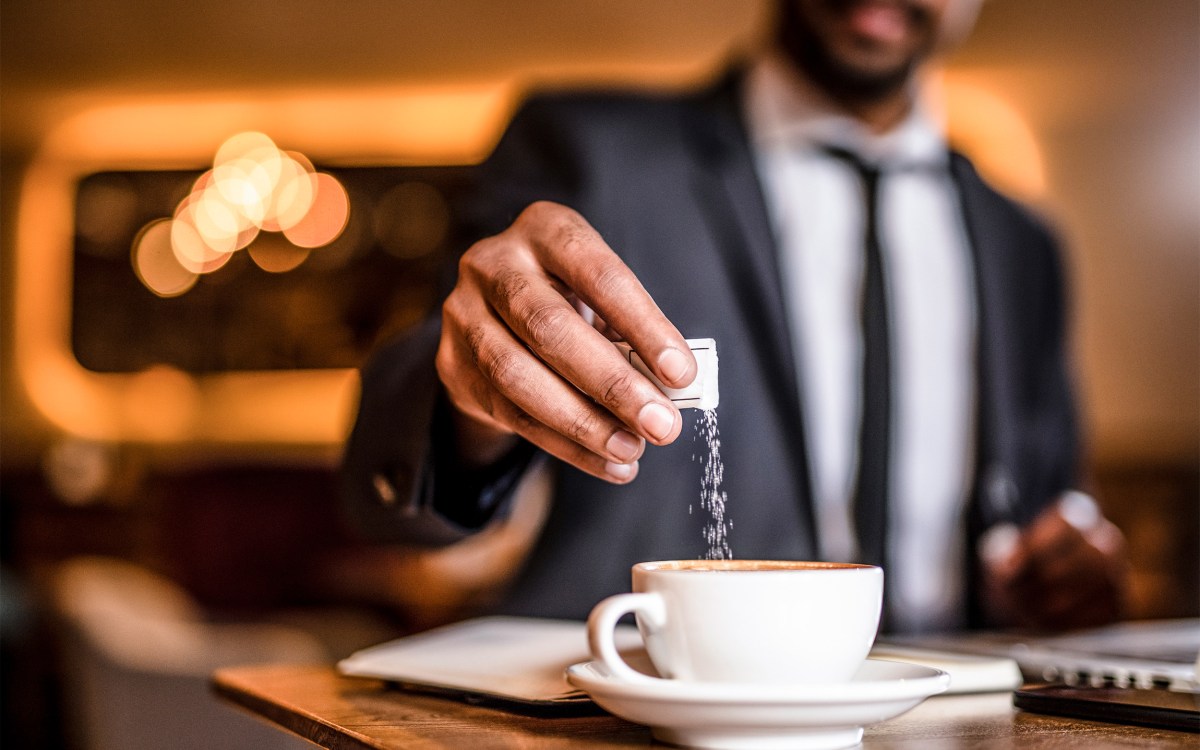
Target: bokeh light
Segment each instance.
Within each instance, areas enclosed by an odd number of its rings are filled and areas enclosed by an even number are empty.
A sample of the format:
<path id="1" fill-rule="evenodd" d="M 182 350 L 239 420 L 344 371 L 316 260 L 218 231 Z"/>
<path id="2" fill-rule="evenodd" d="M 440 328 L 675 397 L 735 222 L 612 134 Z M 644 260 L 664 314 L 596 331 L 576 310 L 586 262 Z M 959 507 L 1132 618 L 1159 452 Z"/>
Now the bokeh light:
<path id="1" fill-rule="evenodd" d="M 254 243 L 248 250 L 249 256 L 259 268 L 270 273 L 284 273 L 300 266 L 309 256 L 312 251 L 306 248 L 298 247 L 279 235 L 272 234 L 263 236 L 261 241 Z"/>
<path id="2" fill-rule="evenodd" d="M 287 151 L 280 163 L 280 174 L 277 186 L 271 197 L 264 215 L 263 228 L 269 231 L 282 231 L 295 225 L 301 221 L 311 208 L 316 192 L 315 170 L 310 162 L 300 154 Z"/>
<path id="3" fill-rule="evenodd" d="M 134 242 L 133 263 L 139 279 L 154 293 L 164 297 L 178 296 L 193 288 L 200 274 L 210 274 L 224 266 L 235 252 L 248 248 L 256 266 L 273 273 L 282 273 L 301 265 L 311 250 L 334 242 L 346 227 L 349 214 L 349 200 L 345 189 L 333 175 L 318 172 L 302 153 L 280 150 L 268 135 L 250 130 L 229 138 L 217 149 L 212 168 L 195 181 L 189 194 L 178 204 L 173 218 L 149 223 Z M 285 240 L 274 234 L 268 242 L 264 233 L 282 233 Z M 254 247 L 261 236 L 261 247 Z"/>
<path id="4" fill-rule="evenodd" d="M 198 274 L 183 266 L 178 260 L 172 248 L 172 219 L 158 219 L 145 226 L 134 240 L 132 255 L 134 271 L 145 286 L 159 297 L 173 297 L 183 294 L 193 287 L 198 279 Z"/>
<path id="5" fill-rule="evenodd" d="M 332 242 L 320 248 L 319 252 L 313 253 L 306 262 L 309 267 L 315 270 L 330 272 L 344 268 L 355 258 L 371 249 L 372 231 L 369 211 L 352 211 L 341 234 Z M 370 206 L 369 195 L 356 195 L 352 190 L 348 196 L 352 206 Z"/>
<path id="6" fill-rule="evenodd" d="M 294 225 L 283 230 L 284 235 L 298 247 L 317 248 L 332 242 L 343 231 L 349 216 L 349 203 L 346 190 L 334 177 L 325 173 L 317 173 L 315 177 L 314 194 L 311 206 L 302 219 Z"/>
<path id="7" fill-rule="evenodd" d="M 224 203 L 207 172 L 192 193 L 182 201 L 176 211 L 176 220 L 188 225 L 194 230 L 204 248 L 176 247 L 176 253 L 196 262 L 205 262 L 210 254 L 228 254 L 237 249 L 237 242 L 241 224 L 232 209 Z"/>
<path id="8" fill-rule="evenodd" d="M 109 485 L 115 473 L 116 451 L 113 444 L 68 437 L 56 441 L 45 454 L 43 465 L 44 474 L 56 497 L 68 505 L 81 506 L 94 502 Z"/>
<path id="9" fill-rule="evenodd" d="M 255 161 L 278 159 L 278 150 L 273 140 L 265 134 L 257 131 L 246 131 L 234 135 L 224 141 L 217 151 L 214 158 L 214 164 L 223 164 L 233 162 L 245 158 Z"/>

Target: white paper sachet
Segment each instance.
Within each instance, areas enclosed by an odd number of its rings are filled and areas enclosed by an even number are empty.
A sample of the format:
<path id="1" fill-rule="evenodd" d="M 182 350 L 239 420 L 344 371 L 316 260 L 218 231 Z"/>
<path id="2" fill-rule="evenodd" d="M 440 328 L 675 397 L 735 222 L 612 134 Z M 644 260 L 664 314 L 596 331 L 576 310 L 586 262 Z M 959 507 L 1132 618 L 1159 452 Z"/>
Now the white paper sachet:
<path id="1" fill-rule="evenodd" d="M 646 365 L 638 354 L 626 342 L 616 342 L 617 348 L 636 369 L 647 377 L 679 408 L 698 408 L 704 410 L 715 410 L 719 403 L 718 374 L 718 361 L 715 340 L 710 338 L 686 339 L 698 365 L 698 371 L 696 377 L 690 385 L 684 388 L 670 388 L 662 384 Z"/>

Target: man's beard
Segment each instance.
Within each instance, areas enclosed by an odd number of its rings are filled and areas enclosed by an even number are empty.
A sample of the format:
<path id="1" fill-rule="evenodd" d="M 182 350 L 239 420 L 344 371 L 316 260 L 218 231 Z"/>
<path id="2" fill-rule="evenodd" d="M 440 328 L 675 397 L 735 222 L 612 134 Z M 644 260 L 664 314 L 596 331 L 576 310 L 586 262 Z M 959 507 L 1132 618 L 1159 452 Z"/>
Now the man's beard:
<path id="1" fill-rule="evenodd" d="M 868 104 L 881 101 L 902 90 L 907 86 L 916 68 L 928 53 L 928 49 L 919 49 L 897 64 L 884 69 L 872 69 L 841 58 L 827 41 L 813 29 L 791 0 L 782 3 L 785 16 L 780 35 L 785 51 L 798 67 L 820 87 L 837 99 L 851 103 Z M 927 27 L 932 24 L 927 11 L 920 7 L 910 6 L 907 11 L 913 15 L 913 22 L 919 27 Z"/>

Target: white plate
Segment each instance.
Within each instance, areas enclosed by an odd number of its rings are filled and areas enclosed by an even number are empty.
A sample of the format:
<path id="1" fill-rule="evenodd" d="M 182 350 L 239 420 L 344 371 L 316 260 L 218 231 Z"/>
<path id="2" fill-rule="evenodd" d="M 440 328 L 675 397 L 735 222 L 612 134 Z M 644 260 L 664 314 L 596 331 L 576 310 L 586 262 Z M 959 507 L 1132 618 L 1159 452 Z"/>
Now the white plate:
<path id="1" fill-rule="evenodd" d="M 598 662 L 579 663 L 567 669 L 567 681 L 586 692 L 600 706 L 619 717 L 651 727 L 655 738 L 668 743 L 712 750 L 829 750 L 853 746 L 861 741 L 864 727 L 903 714 L 930 696 L 947 690 L 950 678 L 945 672 L 925 666 L 869 659 L 850 682 L 833 684 L 802 684 L 778 686 L 711 683 L 686 683 L 669 679 L 641 684 L 616 679 Z"/>

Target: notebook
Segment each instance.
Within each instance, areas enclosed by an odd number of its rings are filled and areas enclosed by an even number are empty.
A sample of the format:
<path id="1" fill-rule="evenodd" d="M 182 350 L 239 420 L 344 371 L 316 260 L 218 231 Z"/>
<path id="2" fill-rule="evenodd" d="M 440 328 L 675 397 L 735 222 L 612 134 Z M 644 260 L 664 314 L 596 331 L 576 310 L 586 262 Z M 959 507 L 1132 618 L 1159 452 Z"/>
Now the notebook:
<path id="1" fill-rule="evenodd" d="M 585 623 L 575 621 L 510 617 L 487 617 L 468 620 L 388 642 L 356 652 L 338 663 L 338 670 L 344 675 L 378 678 L 412 690 L 444 694 L 474 702 L 523 705 L 527 707 L 562 708 L 591 704 L 590 698 L 567 682 L 564 674 L 567 667 L 590 659 Z M 616 636 L 618 650 L 634 659 L 642 641 L 634 626 L 619 626 Z"/>

